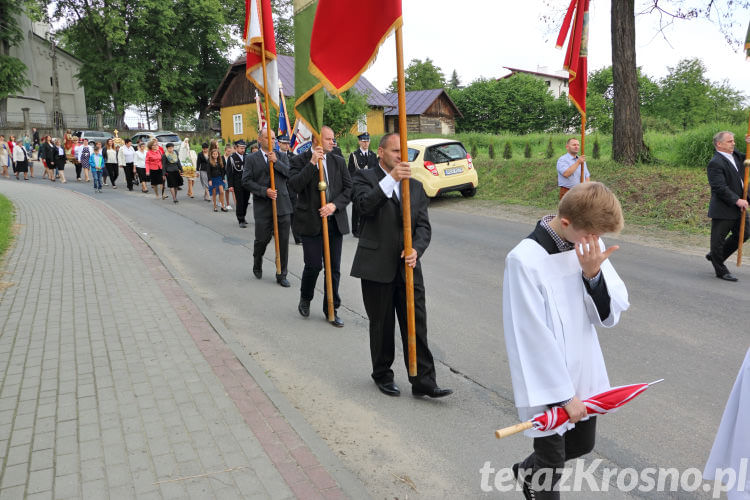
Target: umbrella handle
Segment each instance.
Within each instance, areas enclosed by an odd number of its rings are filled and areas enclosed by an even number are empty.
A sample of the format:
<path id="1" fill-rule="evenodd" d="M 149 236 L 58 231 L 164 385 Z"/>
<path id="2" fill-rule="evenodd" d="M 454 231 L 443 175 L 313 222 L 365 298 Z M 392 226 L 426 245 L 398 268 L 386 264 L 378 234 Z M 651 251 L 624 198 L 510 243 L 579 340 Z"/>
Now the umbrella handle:
<path id="1" fill-rule="evenodd" d="M 501 429 L 495 431 L 496 438 L 501 439 L 514 434 L 530 429 L 533 427 L 532 421 L 529 421 L 511 426 Z"/>

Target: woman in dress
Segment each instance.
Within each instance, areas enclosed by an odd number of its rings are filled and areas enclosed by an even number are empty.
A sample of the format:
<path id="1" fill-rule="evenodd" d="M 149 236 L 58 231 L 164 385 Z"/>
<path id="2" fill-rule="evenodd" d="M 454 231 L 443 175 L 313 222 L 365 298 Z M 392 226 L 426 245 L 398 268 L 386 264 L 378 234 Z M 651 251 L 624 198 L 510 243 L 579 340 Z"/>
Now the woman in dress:
<path id="1" fill-rule="evenodd" d="M 9 149 L 4 135 L 0 135 L 0 164 L 2 167 L 2 176 L 9 177 L 8 169 L 9 159 Z"/>
<path id="2" fill-rule="evenodd" d="M 150 180 L 156 196 L 159 200 L 160 195 L 158 191 L 159 186 L 161 185 L 161 196 L 164 196 L 164 185 L 162 167 L 162 156 L 157 139 L 152 139 L 148 144 L 148 150 L 146 154 L 145 166 L 146 170 L 146 175 L 150 177 Z"/>
<path id="3" fill-rule="evenodd" d="M 166 151 L 162 159 L 162 166 L 166 176 L 167 184 L 170 190 L 173 199 L 173 203 L 178 203 L 178 200 L 176 199 L 177 191 L 180 181 L 182 168 L 178 155 L 175 151 L 173 143 L 166 143 Z M 164 200 L 165 196 L 162 197 Z"/>
<path id="4" fill-rule="evenodd" d="M 16 179 L 19 179 L 19 174 L 23 172 L 24 180 L 28 180 L 28 153 L 21 140 L 19 139 L 14 150 L 15 171 Z"/>
<path id="5" fill-rule="evenodd" d="M 54 162 L 53 160 L 55 175 L 54 173 L 54 178 L 60 178 L 62 183 L 66 183 L 65 175 L 64 174 L 64 170 L 67 159 L 64 148 L 62 146 L 60 139 L 55 139 L 54 146 L 52 149 L 54 156 Z"/>

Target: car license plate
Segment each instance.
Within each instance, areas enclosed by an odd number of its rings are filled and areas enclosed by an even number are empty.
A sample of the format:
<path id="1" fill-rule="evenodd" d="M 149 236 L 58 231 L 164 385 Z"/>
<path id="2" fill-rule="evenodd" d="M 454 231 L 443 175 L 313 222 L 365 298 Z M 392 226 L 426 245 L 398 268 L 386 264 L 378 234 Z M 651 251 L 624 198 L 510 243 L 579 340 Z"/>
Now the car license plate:
<path id="1" fill-rule="evenodd" d="M 446 176 L 460 173 L 464 172 L 462 167 L 455 167 L 453 168 L 446 168 L 444 171 L 444 175 L 446 175 Z"/>

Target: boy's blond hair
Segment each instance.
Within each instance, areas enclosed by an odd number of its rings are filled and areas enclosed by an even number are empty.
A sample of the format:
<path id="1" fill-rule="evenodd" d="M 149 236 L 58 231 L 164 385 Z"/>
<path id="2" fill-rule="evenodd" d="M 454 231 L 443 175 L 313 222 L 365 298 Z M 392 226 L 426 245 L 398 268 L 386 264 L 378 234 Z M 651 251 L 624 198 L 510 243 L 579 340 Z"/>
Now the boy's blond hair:
<path id="1" fill-rule="evenodd" d="M 577 229 L 581 229 L 594 234 L 617 233 L 624 227 L 624 221 L 620 202 L 610 189 L 600 182 L 586 182 L 577 185 L 570 189 L 559 202 L 558 209 L 558 216 L 566 218 Z"/>

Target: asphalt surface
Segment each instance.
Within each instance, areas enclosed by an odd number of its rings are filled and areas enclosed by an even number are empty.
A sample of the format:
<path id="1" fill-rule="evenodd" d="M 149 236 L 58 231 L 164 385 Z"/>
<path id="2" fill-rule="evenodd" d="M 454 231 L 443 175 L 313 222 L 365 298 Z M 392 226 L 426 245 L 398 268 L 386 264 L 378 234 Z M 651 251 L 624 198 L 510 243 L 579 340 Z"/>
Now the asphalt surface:
<path id="1" fill-rule="evenodd" d="M 357 240 L 346 235 L 343 249 L 341 286 L 343 329 L 334 329 L 323 320 L 321 294 L 316 295 L 309 320 L 297 314 L 303 249 L 292 245 L 289 260 L 291 290 L 275 285 L 272 243 L 266 254 L 262 281 L 251 275 L 253 228 L 239 229 L 234 213 L 214 213 L 200 195 L 188 200 L 180 190 L 180 204 L 121 188 L 94 195 L 90 184 L 70 182 L 57 188 L 81 191 L 107 203 L 156 247 L 225 324 L 330 447 L 365 484 L 375 498 L 520 498 L 520 493 L 483 492 L 480 470 L 488 461 L 494 469 L 508 467 L 531 451 L 531 440 L 519 435 L 497 442 L 493 429 L 517 423 L 502 332 L 501 293 L 504 257 L 511 248 L 531 231 L 533 225 L 470 213 L 472 202 L 454 196 L 435 201 L 430 210 L 433 233 L 432 243 L 422 260 L 426 283 L 429 341 L 438 364 L 438 384 L 455 389 L 455 395 L 438 401 L 412 399 L 399 351 L 395 365 L 396 381 L 404 393 L 399 399 L 382 396 L 371 381 L 366 319 L 358 281 L 348 276 Z M 598 332 L 613 386 L 666 379 L 618 413 L 599 418 L 597 447 L 586 462 L 600 458 L 611 468 L 646 467 L 703 468 L 729 393 L 749 343 L 746 308 L 750 277 L 746 267 L 735 272 L 740 283 L 729 283 L 716 279 L 700 248 L 663 249 L 630 239 L 605 238 L 622 246 L 611 259 L 629 289 L 631 306 L 615 328 Z M 706 492 L 577 493 L 570 498 L 702 498 Z"/>

